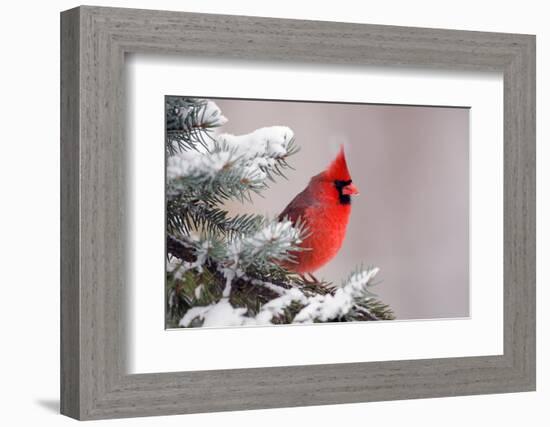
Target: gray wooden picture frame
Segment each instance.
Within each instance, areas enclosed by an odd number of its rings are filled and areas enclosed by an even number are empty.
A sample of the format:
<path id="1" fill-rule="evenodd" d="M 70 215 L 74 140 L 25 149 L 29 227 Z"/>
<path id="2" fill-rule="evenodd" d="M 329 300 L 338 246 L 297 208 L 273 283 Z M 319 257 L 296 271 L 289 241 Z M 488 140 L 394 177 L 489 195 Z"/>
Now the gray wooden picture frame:
<path id="1" fill-rule="evenodd" d="M 82 6 L 61 13 L 61 413 L 81 420 L 313 405 L 535 390 L 535 36 L 525 35 L 371 25 Z M 236 59 L 253 59 L 331 64 L 423 67 L 454 70 L 491 70 L 504 74 L 504 355 L 434 359 L 127 375 L 125 368 L 126 329 L 124 299 L 127 273 L 125 212 L 126 176 L 124 54 L 137 52 L 171 54 Z"/>

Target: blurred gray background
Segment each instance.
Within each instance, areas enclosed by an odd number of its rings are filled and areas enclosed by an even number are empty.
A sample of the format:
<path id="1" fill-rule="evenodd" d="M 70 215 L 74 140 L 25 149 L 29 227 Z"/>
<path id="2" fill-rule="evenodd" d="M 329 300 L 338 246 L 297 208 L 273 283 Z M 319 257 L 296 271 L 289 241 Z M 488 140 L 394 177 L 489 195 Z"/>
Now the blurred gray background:
<path id="1" fill-rule="evenodd" d="M 351 217 L 344 245 L 336 257 L 315 275 L 339 284 L 358 264 L 379 266 L 378 283 L 374 291 L 383 302 L 391 305 L 398 319 L 420 319 L 469 317 L 469 109 L 461 108 L 319 103 L 301 102 L 214 99 L 229 120 L 219 131 L 237 134 L 248 133 L 260 127 L 282 125 L 291 127 L 302 150 L 288 160 L 297 169 L 287 171 L 288 181 L 280 179 L 251 204 L 233 204 L 228 208 L 233 212 L 254 212 L 276 217 L 294 196 L 306 186 L 310 177 L 322 171 L 334 157 L 340 144 L 344 144 L 351 175 L 361 194 L 353 199 Z"/>

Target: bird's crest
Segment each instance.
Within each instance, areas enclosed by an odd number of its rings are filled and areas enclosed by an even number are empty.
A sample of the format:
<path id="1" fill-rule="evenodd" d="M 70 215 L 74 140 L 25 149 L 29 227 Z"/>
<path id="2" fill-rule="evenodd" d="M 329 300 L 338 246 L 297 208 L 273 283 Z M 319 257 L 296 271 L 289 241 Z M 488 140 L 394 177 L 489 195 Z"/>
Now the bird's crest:
<path id="1" fill-rule="evenodd" d="M 340 146 L 340 150 L 336 157 L 332 162 L 327 169 L 324 176 L 330 180 L 335 180 L 346 181 L 351 180 L 351 178 L 347 165 L 343 146 Z"/>

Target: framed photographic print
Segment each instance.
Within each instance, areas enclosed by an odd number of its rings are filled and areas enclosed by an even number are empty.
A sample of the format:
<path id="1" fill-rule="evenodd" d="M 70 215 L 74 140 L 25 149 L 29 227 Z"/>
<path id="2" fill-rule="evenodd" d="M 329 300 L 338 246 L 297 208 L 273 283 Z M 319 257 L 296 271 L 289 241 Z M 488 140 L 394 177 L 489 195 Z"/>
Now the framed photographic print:
<path id="1" fill-rule="evenodd" d="M 84 6 L 61 13 L 61 120 L 62 200 L 61 413 L 80 420 L 535 390 L 535 36 L 94 7 Z"/>
<path id="2" fill-rule="evenodd" d="M 203 99 L 169 95 L 166 100 L 166 220 L 167 228 L 166 327 L 181 327 L 263 325 L 396 319 L 394 311 L 373 296 L 373 283 L 378 276 L 397 285 L 389 287 L 400 319 L 469 317 L 469 262 L 468 258 L 469 220 L 468 108 L 456 108 L 236 99 Z M 359 267 L 369 259 L 376 259 L 376 267 Z M 219 129 L 246 132 L 238 135 L 215 132 Z M 416 294 L 429 301 L 423 305 L 412 295 Z M 282 123 L 292 127 L 280 125 L 261 127 L 265 124 Z M 429 268 L 437 264 L 440 274 Z"/>

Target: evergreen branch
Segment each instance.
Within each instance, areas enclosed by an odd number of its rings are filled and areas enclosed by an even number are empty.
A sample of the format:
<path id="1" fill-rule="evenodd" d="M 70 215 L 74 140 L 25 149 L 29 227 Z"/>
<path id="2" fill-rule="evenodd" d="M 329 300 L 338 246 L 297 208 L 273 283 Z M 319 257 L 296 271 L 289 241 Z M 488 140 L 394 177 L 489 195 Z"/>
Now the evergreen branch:
<path id="1" fill-rule="evenodd" d="M 258 215 L 240 215 L 230 218 L 227 212 L 217 206 L 228 200 L 251 201 L 251 194 L 259 194 L 266 186 L 266 179 L 274 180 L 275 175 L 283 176 L 283 168 L 288 167 L 287 157 L 297 152 L 292 132 L 288 128 L 277 127 L 264 129 L 245 137 L 252 141 L 261 140 L 261 147 L 248 150 L 239 149 L 234 139 L 239 137 L 227 135 L 209 146 L 209 151 L 183 152 L 168 158 L 167 206 L 167 226 L 170 233 L 187 234 L 193 230 L 202 230 L 208 233 L 226 234 L 230 238 L 236 233 L 246 234 L 254 230 L 262 221 L 262 217 Z"/>
<path id="2" fill-rule="evenodd" d="M 197 230 L 200 230 L 208 235 L 224 235 L 231 239 L 236 234 L 244 234 L 249 233 L 257 229 L 264 220 L 263 216 L 251 214 L 241 214 L 231 217 L 227 211 L 209 204 L 197 199 L 193 202 L 187 203 L 178 203 L 178 199 L 167 202 L 167 229 L 168 233 L 185 235 Z"/>
<path id="3" fill-rule="evenodd" d="M 196 255 L 190 246 L 185 244 L 184 241 L 178 239 L 168 234 L 166 238 L 167 253 L 181 260 L 189 262 L 194 262 L 196 259 Z"/>
<path id="4" fill-rule="evenodd" d="M 184 150 L 196 149 L 198 145 L 206 147 L 209 141 L 213 139 L 211 135 L 213 130 L 227 122 L 227 119 L 223 116 L 215 103 L 211 101 L 193 98 L 177 97 L 166 97 L 166 148 L 168 155 L 173 155 Z"/>
<path id="5" fill-rule="evenodd" d="M 293 133 L 288 127 L 261 128 L 250 134 L 237 137 L 225 134 L 220 136 L 204 150 L 185 151 L 169 157 L 167 165 L 167 179 L 168 183 L 167 194 L 169 198 L 200 199 L 210 198 L 211 204 L 217 204 L 229 199 L 242 201 L 250 199 L 253 193 L 258 194 L 267 187 L 267 181 L 275 181 L 276 176 L 284 176 L 284 169 L 289 167 L 287 158 L 298 151 Z"/>

